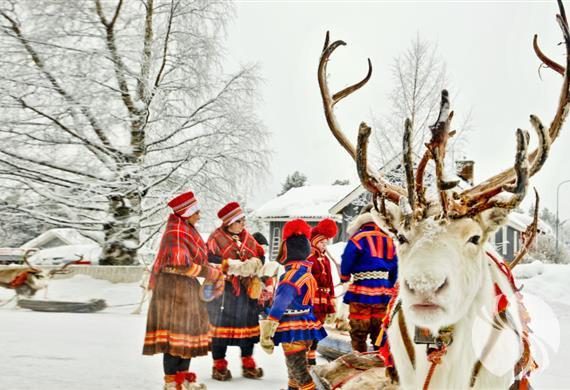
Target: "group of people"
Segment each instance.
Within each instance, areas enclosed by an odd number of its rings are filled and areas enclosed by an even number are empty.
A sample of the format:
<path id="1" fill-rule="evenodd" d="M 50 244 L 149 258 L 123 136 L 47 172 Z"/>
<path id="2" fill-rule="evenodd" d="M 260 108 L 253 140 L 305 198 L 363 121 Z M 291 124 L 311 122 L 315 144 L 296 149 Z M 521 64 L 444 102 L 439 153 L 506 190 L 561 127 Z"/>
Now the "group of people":
<path id="1" fill-rule="evenodd" d="M 176 390 L 203 389 L 205 385 L 197 384 L 195 373 L 188 372 L 191 358 L 205 355 L 211 351 L 213 360 L 212 378 L 221 381 L 231 380 L 226 354 L 228 346 L 239 346 L 241 353 L 243 378 L 258 379 L 264 375 L 253 358 L 254 346 L 258 341 L 265 352 L 272 353 L 275 345 L 282 345 L 287 366 L 289 390 L 314 389 L 314 385 L 308 366 L 316 364 L 316 346 L 327 334 L 323 326 L 327 317 L 335 312 L 335 288 L 331 263 L 326 251 L 327 243 L 338 234 L 337 223 L 330 219 L 323 219 L 314 228 L 300 218 L 285 223 L 276 261 L 284 267 L 275 290 L 272 274 L 263 271 L 271 262 L 265 262 L 265 251 L 262 245 L 267 243 L 262 236 L 257 239 L 246 230 L 244 212 L 238 203 L 232 201 L 217 212 L 222 224 L 204 242 L 195 227 L 201 216 L 199 204 L 192 191 L 172 199 L 168 204 L 172 208 L 152 271 L 150 286 L 153 292 L 149 308 L 143 354 L 163 354 L 164 388 Z M 394 294 L 397 275 L 397 258 L 392 240 L 372 219 L 371 214 L 365 210 L 349 227 L 350 238 L 343 254 L 339 272 L 342 283 L 352 282 L 345 290 L 343 301 L 349 305 L 350 334 L 353 350 L 367 352 L 367 338 L 377 339 L 388 302 Z M 206 279 L 201 286 L 197 277 Z"/>

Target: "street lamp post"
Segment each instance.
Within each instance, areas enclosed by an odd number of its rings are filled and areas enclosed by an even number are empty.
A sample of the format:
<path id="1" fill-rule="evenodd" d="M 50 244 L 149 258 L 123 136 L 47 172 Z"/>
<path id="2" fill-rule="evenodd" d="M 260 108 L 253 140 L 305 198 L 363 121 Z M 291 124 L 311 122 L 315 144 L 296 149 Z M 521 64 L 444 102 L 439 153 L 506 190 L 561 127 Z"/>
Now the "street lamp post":
<path id="1" fill-rule="evenodd" d="M 570 180 L 565 180 L 561 182 L 560 182 L 557 187 L 556 204 L 556 234 L 556 248 L 555 246 L 556 257 L 558 257 L 559 253 L 559 225 L 560 227 L 559 220 L 559 194 L 560 188 L 563 184 L 568 183 L 570 182 Z"/>

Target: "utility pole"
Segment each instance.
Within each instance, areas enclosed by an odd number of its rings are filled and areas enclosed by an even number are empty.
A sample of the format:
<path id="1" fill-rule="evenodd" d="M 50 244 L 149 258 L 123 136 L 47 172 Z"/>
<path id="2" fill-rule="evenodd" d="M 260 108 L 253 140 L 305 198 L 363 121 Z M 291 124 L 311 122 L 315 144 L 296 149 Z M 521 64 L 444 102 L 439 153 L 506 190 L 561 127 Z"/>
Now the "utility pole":
<path id="1" fill-rule="evenodd" d="M 570 182 L 570 180 L 565 180 L 561 182 L 560 182 L 557 187 L 556 206 L 556 219 L 555 223 L 556 245 L 555 250 L 557 259 L 558 258 L 559 252 L 559 224 L 560 226 L 559 219 L 559 194 L 560 188 L 563 184 L 568 183 Z"/>

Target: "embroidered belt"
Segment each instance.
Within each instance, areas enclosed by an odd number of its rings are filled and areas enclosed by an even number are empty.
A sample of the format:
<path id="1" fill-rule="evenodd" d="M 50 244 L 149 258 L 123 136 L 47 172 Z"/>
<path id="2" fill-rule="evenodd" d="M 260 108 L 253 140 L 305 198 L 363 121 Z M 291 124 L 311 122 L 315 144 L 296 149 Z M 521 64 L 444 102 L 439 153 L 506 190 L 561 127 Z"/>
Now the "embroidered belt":
<path id="1" fill-rule="evenodd" d="M 305 309 L 301 310 L 286 310 L 284 314 L 284 315 L 291 316 L 308 314 L 310 313 L 310 309 Z"/>
<path id="2" fill-rule="evenodd" d="M 360 280 L 377 279 L 386 279 L 386 281 L 389 277 L 389 272 L 385 271 L 370 271 L 366 272 L 361 272 L 353 274 L 353 280 L 356 281 Z"/>

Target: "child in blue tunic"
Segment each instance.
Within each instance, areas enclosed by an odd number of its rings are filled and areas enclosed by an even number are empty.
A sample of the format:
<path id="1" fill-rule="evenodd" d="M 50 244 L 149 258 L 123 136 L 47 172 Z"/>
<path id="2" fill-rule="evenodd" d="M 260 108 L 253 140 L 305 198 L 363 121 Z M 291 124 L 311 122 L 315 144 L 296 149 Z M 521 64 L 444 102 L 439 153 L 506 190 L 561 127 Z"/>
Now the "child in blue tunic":
<path id="1" fill-rule="evenodd" d="M 267 319 L 261 321 L 261 347 L 268 353 L 272 353 L 274 346 L 281 344 L 285 354 L 289 377 L 288 389 L 310 390 L 316 389 L 308 370 L 307 353 L 314 339 L 320 341 L 326 336 L 326 332 L 313 313 L 313 301 L 317 285 L 316 281 L 311 273 L 311 263 L 306 260 L 312 250 L 309 242 L 310 234 L 310 227 L 304 220 L 299 219 L 288 222 L 284 227 L 281 250 L 277 260 L 285 266 L 285 273 L 281 276 L 277 289 L 275 299 Z"/>

